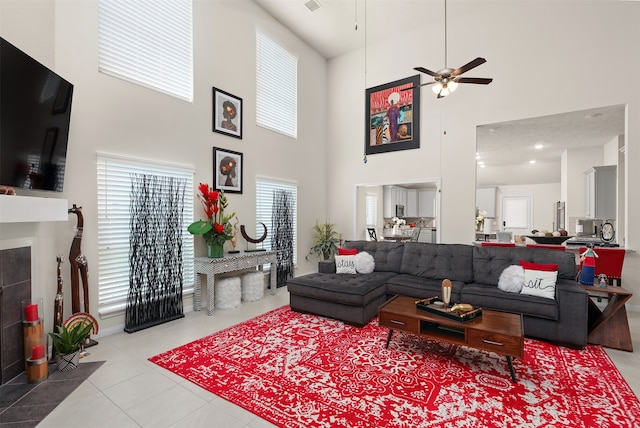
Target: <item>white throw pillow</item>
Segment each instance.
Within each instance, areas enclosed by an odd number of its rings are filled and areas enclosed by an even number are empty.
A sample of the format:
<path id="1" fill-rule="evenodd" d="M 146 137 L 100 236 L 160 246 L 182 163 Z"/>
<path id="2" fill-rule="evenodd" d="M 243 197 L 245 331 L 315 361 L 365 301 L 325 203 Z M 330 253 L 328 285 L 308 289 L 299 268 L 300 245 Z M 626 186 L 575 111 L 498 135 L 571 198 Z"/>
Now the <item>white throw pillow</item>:
<path id="1" fill-rule="evenodd" d="M 523 286 L 525 278 L 525 273 L 523 267 L 518 265 L 511 265 L 503 270 L 499 278 L 498 288 L 506 292 L 521 293 Z"/>
<path id="2" fill-rule="evenodd" d="M 354 255 L 355 263 L 355 268 L 358 273 L 368 274 L 374 272 L 375 264 L 374 257 L 370 254 L 366 252 L 361 252 Z"/>
<path id="3" fill-rule="evenodd" d="M 352 255 L 347 256 L 343 256 L 335 255 L 336 273 L 339 274 L 356 274 L 355 261 L 356 256 Z"/>
<path id="4" fill-rule="evenodd" d="M 521 294 L 531 295 L 553 299 L 555 298 L 555 288 L 558 272 L 556 271 L 546 271 L 525 269 L 524 277 L 525 277 Z"/>

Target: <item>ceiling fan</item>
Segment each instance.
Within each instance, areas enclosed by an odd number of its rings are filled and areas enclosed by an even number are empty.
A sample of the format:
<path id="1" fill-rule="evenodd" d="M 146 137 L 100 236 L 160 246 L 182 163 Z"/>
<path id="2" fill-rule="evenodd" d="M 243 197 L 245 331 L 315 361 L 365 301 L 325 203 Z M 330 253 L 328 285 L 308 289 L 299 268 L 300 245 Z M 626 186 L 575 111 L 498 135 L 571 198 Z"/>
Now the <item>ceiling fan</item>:
<path id="1" fill-rule="evenodd" d="M 416 70 L 434 77 L 434 81 L 425 83 L 418 86 L 435 85 L 431 88 L 436 95 L 438 99 L 446 96 L 457 89 L 459 83 L 483 84 L 485 85 L 491 83 L 493 79 L 489 78 L 460 77 L 462 74 L 486 62 L 486 59 L 479 57 L 460 67 L 455 69 L 446 67 L 447 61 L 447 0 L 444 0 L 445 6 L 445 67 L 437 72 L 434 72 L 423 67 L 413 67 Z"/>

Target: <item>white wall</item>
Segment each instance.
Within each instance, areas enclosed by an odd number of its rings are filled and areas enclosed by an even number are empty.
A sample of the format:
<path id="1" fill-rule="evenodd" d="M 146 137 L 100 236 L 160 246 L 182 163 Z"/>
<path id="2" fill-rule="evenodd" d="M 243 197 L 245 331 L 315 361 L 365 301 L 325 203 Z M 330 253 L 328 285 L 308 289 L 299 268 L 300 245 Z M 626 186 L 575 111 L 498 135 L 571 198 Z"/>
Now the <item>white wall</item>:
<path id="1" fill-rule="evenodd" d="M 259 175 L 296 181 L 298 185 L 298 275 L 317 269 L 315 261 L 307 262 L 304 257 L 311 246 L 311 230 L 316 218 L 324 220 L 326 211 L 325 171 L 326 109 L 326 60 L 298 39 L 252 2 L 244 1 L 193 0 L 194 48 L 194 102 L 189 103 L 97 72 L 97 0 L 46 1 L 31 0 L 1 3 L 1 35 L 75 84 L 64 193 L 48 196 L 65 198 L 83 208 L 85 223 L 82 248 L 89 262 L 90 309 L 97 318 L 97 305 L 96 162 L 96 151 L 193 166 L 196 172 L 194 181 L 212 183 L 212 146 L 243 152 L 244 158 L 244 186 L 242 195 L 229 194 L 230 209 L 237 212 L 241 224 L 253 225 L 255 221 L 255 177 Z M 257 26 L 298 56 L 299 112 L 297 141 L 255 125 L 255 30 Z M 35 256 L 38 261 L 38 271 L 34 273 L 33 295 L 44 297 L 46 311 L 51 314 L 56 287 L 55 262 L 57 253 L 68 254 L 76 223 L 74 215 L 68 223 L 0 225 L 1 239 L 35 237 L 38 243 Z M 239 140 L 212 132 L 212 85 L 243 98 L 243 139 Z M 65 314 L 70 315 L 69 264 L 64 266 Z M 124 325 L 124 317 L 99 320 L 101 331 Z M 205 255 L 204 241 L 196 238 L 196 255 Z M 185 309 L 191 310 L 191 299 L 185 300 Z M 201 206 L 196 203 L 196 216 L 200 216 Z M 52 316 L 46 316 L 44 321 L 51 323 Z M 239 247 L 244 248 L 244 242 L 240 238 Z"/>
<path id="2" fill-rule="evenodd" d="M 350 184 L 421 181 L 426 177 L 442 177 L 441 214 L 441 241 L 447 243 L 470 243 L 474 238 L 473 221 L 475 206 L 475 127 L 480 124 L 493 123 L 618 104 L 627 104 L 628 128 L 625 134 L 628 165 L 640 165 L 640 82 L 631 80 L 622 85 L 599 84 L 613 64 L 620 64 L 632 75 L 640 71 L 640 26 L 640 3 L 619 1 L 460 1 L 448 3 L 448 66 L 459 66 L 478 56 L 485 57 L 488 62 L 467 74 L 473 77 L 494 77 L 494 82 L 487 86 L 462 84 L 453 95 L 438 101 L 428 88 L 422 90 L 421 115 L 421 149 L 368 156 L 368 163 L 362 163 L 364 147 L 364 89 L 416 74 L 412 67 L 423 66 L 436 71 L 443 67 L 443 25 L 416 29 L 411 37 L 394 38 L 391 30 L 386 44 L 366 45 L 366 75 L 364 49 L 334 59 L 329 62 L 328 135 L 327 146 L 334 167 L 327 181 L 331 215 L 341 229 L 354 231 L 351 215 L 342 210 L 353 193 L 344 191 Z M 626 168 L 628 219 L 640 216 L 639 168 Z M 625 261 L 625 287 L 635 292 L 633 303 L 640 304 L 640 260 L 637 253 L 631 253 Z M 640 246 L 640 225 L 629 221 L 627 246 L 637 250 Z M 369 22 L 369 26 L 388 26 L 388 22 Z M 442 13 L 441 9 L 434 5 L 434 13 Z M 429 76 L 421 76 L 423 84 Z"/>

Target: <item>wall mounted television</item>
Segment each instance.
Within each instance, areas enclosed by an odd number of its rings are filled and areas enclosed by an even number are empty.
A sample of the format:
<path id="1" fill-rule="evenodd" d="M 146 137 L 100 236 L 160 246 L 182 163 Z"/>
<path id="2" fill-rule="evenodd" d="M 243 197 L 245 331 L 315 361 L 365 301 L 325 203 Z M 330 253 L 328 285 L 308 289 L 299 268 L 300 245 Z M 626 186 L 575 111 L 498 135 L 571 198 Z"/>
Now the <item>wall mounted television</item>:
<path id="1" fill-rule="evenodd" d="M 0 37 L 0 185 L 26 189 L 56 191 L 62 192 L 63 188 L 73 89 L 72 84 L 4 39 Z"/>

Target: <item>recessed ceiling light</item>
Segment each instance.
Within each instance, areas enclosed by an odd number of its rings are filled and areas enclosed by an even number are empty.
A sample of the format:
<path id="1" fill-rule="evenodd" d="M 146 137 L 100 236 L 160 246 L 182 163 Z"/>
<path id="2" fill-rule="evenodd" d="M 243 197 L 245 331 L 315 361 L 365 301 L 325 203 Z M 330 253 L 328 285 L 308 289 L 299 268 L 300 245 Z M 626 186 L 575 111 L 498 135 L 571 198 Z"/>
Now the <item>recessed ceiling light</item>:
<path id="1" fill-rule="evenodd" d="M 544 145 L 540 143 L 537 144 L 533 147 L 538 150 L 542 149 L 543 147 L 544 149 Z"/>
<path id="2" fill-rule="evenodd" d="M 480 169 L 481 168 L 485 168 L 487 166 L 484 164 L 479 164 Z"/>
<path id="3" fill-rule="evenodd" d="M 529 164 L 535 164 L 536 162 L 536 160 L 531 160 L 530 159 Z"/>
<path id="4" fill-rule="evenodd" d="M 480 160 L 481 158 L 482 157 L 478 154 L 476 154 L 476 160 Z"/>

